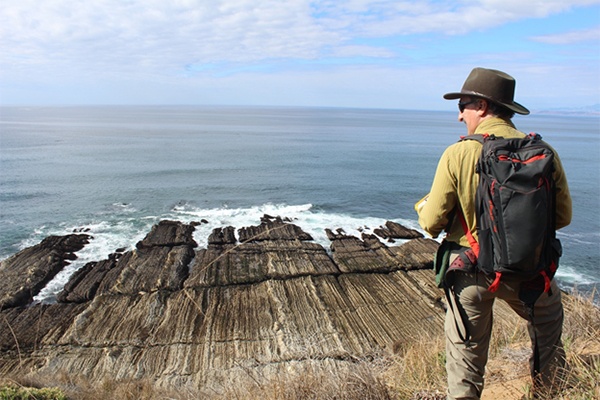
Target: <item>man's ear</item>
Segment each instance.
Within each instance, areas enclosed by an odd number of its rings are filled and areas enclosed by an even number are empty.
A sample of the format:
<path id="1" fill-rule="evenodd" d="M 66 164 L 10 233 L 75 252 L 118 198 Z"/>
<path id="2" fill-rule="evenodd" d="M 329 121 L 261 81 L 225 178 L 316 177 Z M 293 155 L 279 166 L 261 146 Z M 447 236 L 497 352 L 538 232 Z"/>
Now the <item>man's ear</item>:
<path id="1" fill-rule="evenodd" d="M 489 108 L 489 104 L 487 100 L 483 99 L 479 99 L 477 105 L 477 112 L 482 116 L 484 116 L 488 114 Z"/>

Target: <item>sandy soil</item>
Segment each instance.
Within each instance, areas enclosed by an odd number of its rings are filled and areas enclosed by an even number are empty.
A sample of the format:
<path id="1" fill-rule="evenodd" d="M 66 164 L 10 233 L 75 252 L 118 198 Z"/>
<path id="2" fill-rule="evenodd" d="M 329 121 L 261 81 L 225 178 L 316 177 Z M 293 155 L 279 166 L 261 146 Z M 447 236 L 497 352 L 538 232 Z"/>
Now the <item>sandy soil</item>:
<path id="1" fill-rule="evenodd" d="M 494 400 L 498 399 L 507 400 L 520 399 L 525 393 L 531 382 L 529 374 L 529 359 L 531 352 L 529 345 L 524 344 L 504 349 L 502 353 L 489 360 L 486 370 L 487 370 L 486 386 L 481 397 L 482 400 Z"/>

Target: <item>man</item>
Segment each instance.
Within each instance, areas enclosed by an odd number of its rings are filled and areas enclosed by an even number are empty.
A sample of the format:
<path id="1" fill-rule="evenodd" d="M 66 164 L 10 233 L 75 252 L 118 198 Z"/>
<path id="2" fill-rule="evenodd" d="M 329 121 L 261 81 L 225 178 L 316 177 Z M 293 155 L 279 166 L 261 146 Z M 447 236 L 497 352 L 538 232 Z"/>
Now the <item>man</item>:
<path id="1" fill-rule="evenodd" d="M 464 317 L 458 322 L 450 307 L 446 315 L 445 331 L 446 337 L 446 368 L 448 376 L 448 399 L 480 399 L 484 385 L 484 376 L 492 327 L 492 308 L 495 298 L 502 298 L 520 317 L 529 318 L 518 295 L 521 283 L 518 278 L 508 276 L 501 279 L 499 288 L 494 292 L 487 290 L 494 279 L 475 268 L 469 270 L 452 273 L 452 291 L 458 311 Z M 445 240 L 454 243 L 454 257 L 471 246 L 461 223 L 453 223 L 454 209 L 462 210 L 466 224 L 477 240 L 475 200 L 479 177 L 476 171 L 476 165 L 481 153 L 481 143 L 474 140 L 464 140 L 449 146 L 442 155 L 438 165 L 430 192 L 425 201 L 416 205 L 420 226 L 434 238 L 446 229 Z M 460 92 L 444 94 L 444 99 L 459 99 L 458 121 L 466 123 L 467 135 L 488 134 L 506 138 L 525 137 L 524 133 L 517 130 L 511 120 L 515 113 L 526 115 L 530 112 L 523 106 L 514 101 L 515 81 L 510 75 L 500 71 L 475 67 L 467 78 Z M 565 362 L 561 339 L 563 314 L 560 291 L 552 279 L 550 292 L 542 294 L 534 305 L 535 324 L 527 323 L 532 342 L 536 336 L 539 349 L 539 374 L 534 377 L 534 390 L 543 386 L 549 387 L 557 384 L 556 374 L 564 368 Z M 569 225 L 571 218 L 571 200 L 567 183 L 560 160 L 557 155 L 554 162 L 556 189 L 556 229 Z M 460 327 L 462 322 L 470 335 L 470 340 L 466 341 Z M 533 355 L 531 365 L 533 375 Z"/>

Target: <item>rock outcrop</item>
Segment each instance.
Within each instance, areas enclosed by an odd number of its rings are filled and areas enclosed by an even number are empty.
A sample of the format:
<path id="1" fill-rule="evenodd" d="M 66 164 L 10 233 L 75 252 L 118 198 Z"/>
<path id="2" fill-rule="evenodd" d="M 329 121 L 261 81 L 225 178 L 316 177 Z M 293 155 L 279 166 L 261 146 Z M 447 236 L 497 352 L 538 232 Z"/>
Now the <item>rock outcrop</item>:
<path id="1" fill-rule="evenodd" d="M 26 249 L 4 261 L 0 269 L 0 309 L 26 305 L 30 303 L 35 295 L 57 274 L 72 260 L 76 259 L 75 252 L 79 251 L 88 243 L 90 237 L 86 234 L 74 234 L 63 237 L 55 236 L 48 237 L 39 244 Z"/>
<path id="2" fill-rule="evenodd" d="M 407 343 L 420 331 L 440 331 L 443 318 L 443 309 L 431 270 L 433 256 L 438 244 L 392 222 L 379 229 L 378 235 L 386 240 L 404 238 L 405 243 L 388 247 L 377 236 L 364 234 L 359 238 L 328 230 L 331 247 L 328 251 L 297 226 L 281 219 L 265 216 L 260 225 L 240 228 L 224 227 L 214 230 L 205 248 L 199 248 L 193 238 L 194 225 L 162 220 L 132 251 L 113 253 L 104 260 L 87 264 L 75 273 L 59 295 L 55 304 L 31 304 L 32 298 L 90 238 L 75 234 L 46 240 L 0 263 L 0 350 L 0 376 L 42 374 L 46 376 L 75 375 L 99 383 L 107 379 L 150 379 L 159 387 L 186 387 L 203 390 L 216 390 L 237 381 L 266 379 L 282 371 L 301 371 L 306 368 L 328 371 L 339 370 L 358 359 L 390 351 L 396 343 Z"/>

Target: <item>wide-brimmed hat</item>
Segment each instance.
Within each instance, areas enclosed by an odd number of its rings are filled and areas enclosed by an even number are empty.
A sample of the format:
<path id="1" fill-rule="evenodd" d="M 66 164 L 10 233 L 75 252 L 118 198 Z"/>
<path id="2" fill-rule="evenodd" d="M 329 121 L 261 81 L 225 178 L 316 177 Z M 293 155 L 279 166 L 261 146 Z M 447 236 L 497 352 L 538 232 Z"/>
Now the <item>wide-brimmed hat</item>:
<path id="1" fill-rule="evenodd" d="M 465 96 L 473 96 L 483 98 L 499 104 L 519 114 L 526 115 L 530 113 L 528 109 L 514 101 L 514 97 L 516 82 L 513 77 L 501 71 L 491 69 L 479 68 L 473 69 L 465 81 L 460 92 L 454 92 L 448 93 L 443 96 L 446 99 L 456 99 Z"/>

